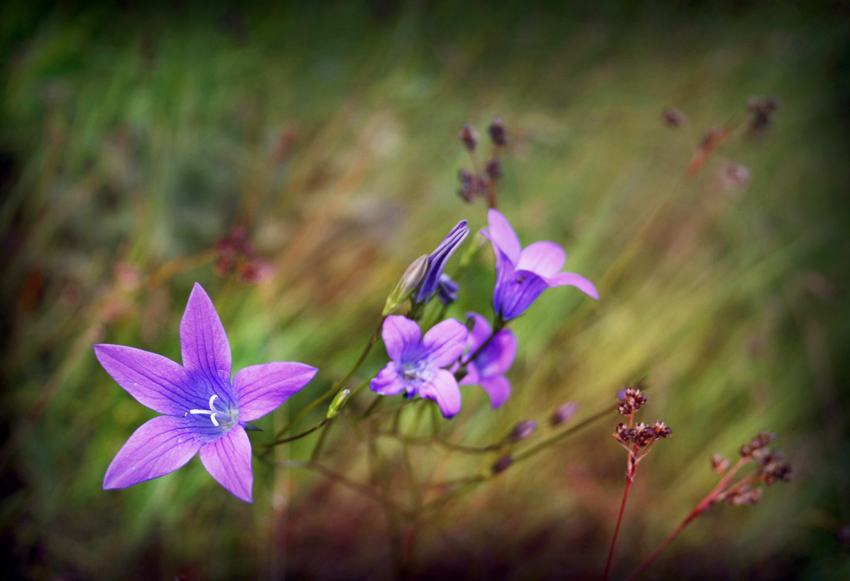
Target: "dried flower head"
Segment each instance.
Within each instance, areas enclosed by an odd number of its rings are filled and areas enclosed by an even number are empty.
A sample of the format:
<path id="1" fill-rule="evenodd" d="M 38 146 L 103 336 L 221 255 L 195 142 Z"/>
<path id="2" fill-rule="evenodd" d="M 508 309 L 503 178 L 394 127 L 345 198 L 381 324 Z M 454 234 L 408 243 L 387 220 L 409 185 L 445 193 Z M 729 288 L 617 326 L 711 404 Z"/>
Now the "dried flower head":
<path id="1" fill-rule="evenodd" d="M 755 438 L 752 439 L 750 443 L 741 447 L 739 453 L 742 459 L 753 459 L 757 460 L 766 454 L 765 448 L 776 439 L 776 435 L 777 434 L 765 431 L 759 431 Z"/>
<path id="2" fill-rule="evenodd" d="M 493 142 L 497 146 L 503 146 L 507 144 L 508 140 L 503 120 L 500 116 L 496 116 L 488 127 L 488 131 Z"/>
<path id="3" fill-rule="evenodd" d="M 224 237 L 218 240 L 215 246 L 217 257 L 215 268 L 216 274 L 220 276 L 226 276 L 234 272 L 238 274 L 243 282 L 253 283 L 259 281 L 268 270 L 267 265 L 256 253 L 254 248 L 249 240 L 247 231 L 244 227 L 236 226 Z"/>
<path id="4" fill-rule="evenodd" d="M 753 488 L 748 485 L 733 489 L 724 499 L 730 504 L 740 506 L 757 504 L 761 499 L 763 492 L 763 488 L 759 487 Z"/>
<path id="5" fill-rule="evenodd" d="M 478 141 L 478 135 L 474 128 L 469 124 L 465 124 L 460 130 L 459 137 L 465 148 L 470 151 L 474 151 Z"/>
<path id="6" fill-rule="evenodd" d="M 711 465 L 714 472 L 721 474 L 725 472 L 728 468 L 730 464 L 728 459 L 719 454 L 713 454 L 710 458 Z"/>
<path id="7" fill-rule="evenodd" d="M 646 396 L 638 389 L 634 387 L 630 387 L 625 390 L 622 397 L 622 401 L 618 408 L 619 413 L 623 415 L 630 415 L 638 411 L 646 402 Z"/>
<path id="8" fill-rule="evenodd" d="M 779 451 L 770 451 L 763 456 L 759 461 L 759 465 L 757 472 L 766 486 L 771 486 L 779 480 L 786 482 L 790 482 L 792 471 L 792 466 L 786 462 L 784 457 Z"/>
<path id="9" fill-rule="evenodd" d="M 752 135 L 761 135 L 772 125 L 775 114 L 780 105 L 779 99 L 774 96 L 769 97 L 755 97 L 748 100 L 747 105 L 747 111 L 749 118 L 748 134 Z"/>

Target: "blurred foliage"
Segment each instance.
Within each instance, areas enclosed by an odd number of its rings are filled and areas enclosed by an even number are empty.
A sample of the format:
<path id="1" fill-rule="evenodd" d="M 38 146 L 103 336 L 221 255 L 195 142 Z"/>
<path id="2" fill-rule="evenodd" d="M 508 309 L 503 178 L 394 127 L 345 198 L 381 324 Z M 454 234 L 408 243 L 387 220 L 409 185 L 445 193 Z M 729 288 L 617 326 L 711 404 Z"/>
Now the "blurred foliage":
<path id="1" fill-rule="evenodd" d="M 130 433 L 153 414 L 124 393 L 96 363 L 91 347 L 97 341 L 131 345 L 179 359 L 178 323 L 192 284 L 199 280 L 214 299 L 233 346 L 234 368 L 272 360 L 298 360 L 320 367 L 319 377 L 251 435 L 258 445 L 348 370 L 377 323 L 386 294 L 410 261 L 433 247 L 461 217 L 477 231 L 487 219 L 482 205 L 466 207 L 456 195 L 458 169 L 471 165 L 456 137 L 461 123 L 472 122 L 482 134 L 493 115 L 504 117 L 511 139 L 499 204 L 524 241 L 555 240 L 568 250 L 567 268 L 599 283 L 599 304 L 568 288 L 549 291 L 513 326 L 521 343 L 509 403 L 493 412 L 480 389 L 466 388 L 462 414 L 443 425 L 445 438 L 470 445 L 491 444 L 522 418 L 543 423 L 567 399 L 579 403 L 578 421 L 612 404 L 617 390 L 645 376 L 650 384 L 645 420 L 663 419 L 675 432 L 641 466 L 629 502 L 613 571 L 624 576 L 666 536 L 716 482 L 707 458 L 714 452 L 731 455 L 760 429 L 773 430 L 796 470 L 792 484 L 771 489 L 757 507 L 717 506 L 688 528 L 645 577 L 848 578 L 850 557 L 835 535 L 850 522 L 850 446 L 848 442 L 848 303 L 847 125 L 850 118 L 850 46 L 846 3 L 596 3 L 593 8 L 511 2 L 476 7 L 465 2 L 375 2 L 287 3 L 250 8 L 184 1 L 157 11 L 137 2 L 90 4 L 9 1 L 0 6 L 2 81 L 0 131 L 3 359 L 2 542 L 14 575 L 31 578 L 239 578 L 243 577 L 370 578 L 390 575 L 386 522 L 374 501 L 311 472 L 273 469 L 255 460 L 255 504 L 241 504 L 215 483 L 195 460 L 175 474 L 121 491 L 101 491 L 103 471 Z M 619 417 L 613 415 L 457 498 L 418 531 L 412 576 L 548 577 L 600 575 L 622 492 L 626 458 L 611 435 Z M 257 284 L 215 275 L 215 244 L 236 226 L 244 227 L 268 267 Z M 477 474 L 497 458 L 414 450 L 414 471 L 441 480 Z M 486 246 L 460 280 L 463 296 L 451 315 L 487 311 L 494 275 Z M 361 481 L 367 477 L 366 452 L 347 423 L 336 422 L 327 446 L 331 467 Z M 758 137 L 745 132 L 747 99 L 767 94 L 782 100 L 774 125 Z M 697 173 L 685 173 L 705 132 L 721 125 L 734 130 Z M 409 492 L 406 473 L 387 450 L 390 489 L 402 497 Z M 307 458 L 317 439 L 309 437 L 277 450 L 277 460 Z M 688 127 L 665 128 L 660 113 L 670 104 L 687 114 Z M 378 346 L 352 383 L 363 382 L 387 360 Z M 749 182 L 730 180 L 732 162 L 748 168 Z"/>

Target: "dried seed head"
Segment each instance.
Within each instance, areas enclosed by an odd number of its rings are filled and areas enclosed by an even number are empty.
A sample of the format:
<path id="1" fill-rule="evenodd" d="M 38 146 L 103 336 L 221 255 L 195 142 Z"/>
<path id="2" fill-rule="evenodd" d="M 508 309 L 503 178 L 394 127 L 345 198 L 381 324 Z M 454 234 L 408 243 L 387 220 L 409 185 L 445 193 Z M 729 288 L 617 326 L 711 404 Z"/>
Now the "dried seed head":
<path id="1" fill-rule="evenodd" d="M 618 442 L 624 445 L 627 445 L 631 442 L 634 430 L 629 428 L 625 424 L 621 423 L 617 425 L 614 435 Z"/>
<path id="2" fill-rule="evenodd" d="M 575 414 L 578 407 L 575 402 L 567 402 L 555 410 L 550 417 L 550 423 L 553 427 L 569 421 Z"/>
<path id="3" fill-rule="evenodd" d="M 666 107 L 663 111 L 662 118 L 666 125 L 676 128 L 682 127 L 688 125 L 688 119 L 682 112 L 672 107 Z"/>
<path id="4" fill-rule="evenodd" d="M 521 441 L 527 438 L 535 432 L 537 428 L 537 423 L 533 420 L 525 420 L 517 423 L 512 432 L 510 438 L 515 442 Z"/>
<path id="5" fill-rule="evenodd" d="M 457 193 L 466 203 L 471 203 L 474 199 L 475 195 L 479 192 L 478 181 L 477 177 L 471 172 L 465 169 L 461 169 L 459 172 L 459 178 L 461 186 Z"/>
<path id="6" fill-rule="evenodd" d="M 474 128 L 470 124 L 466 124 L 460 129 L 459 137 L 465 148 L 470 151 L 474 151 L 476 147 L 478 139 L 478 135 Z"/>
<path id="7" fill-rule="evenodd" d="M 713 471 L 719 474 L 724 473 L 728 468 L 730 463 L 728 459 L 719 454 L 713 454 L 710 458 L 711 463 Z"/>
<path id="8" fill-rule="evenodd" d="M 760 431 L 751 441 L 750 443 L 741 447 L 739 453 L 742 458 L 751 459 L 758 459 L 765 455 L 766 451 L 763 449 L 776 439 L 776 434 L 765 431 Z"/>
<path id="9" fill-rule="evenodd" d="M 763 488 L 752 488 L 749 486 L 744 486 L 731 492 L 725 499 L 729 504 L 741 506 L 757 504 L 760 500 L 763 492 Z"/>
<path id="10" fill-rule="evenodd" d="M 668 438 L 672 433 L 672 429 L 664 424 L 665 423 L 657 420 L 652 427 L 654 434 L 655 440 Z"/>
<path id="11" fill-rule="evenodd" d="M 640 390 L 633 387 L 628 387 L 622 397 L 622 402 L 618 407 L 619 413 L 623 415 L 631 415 L 640 409 L 646 402 L 646 396 L 640 392 Z"/>
<path id="12" fill-rule="evenodd" d="M 494 474 L 498 474 L 503 472 L 511 466 L 513 462 L 513 458 L 510 456 L 503 456 L 498 460 L 494 463 L 491 469 Z"/>
<path id="13" fill-rule="evenodd" d="M 759 462 L 759 467 L 757 471 L 762 476 L 762 480 L 767 486 L 771 486 L 779 480 L 786 482 L 790 482 L 792 471 L 792 466 L 786 462 L 784 457 L 779 451 L 771 451 L 763 456 Z"/>
<path id="14" fill-rule="evenodd" d="M 491 179 L 496 180 L 502 176 L 503 174 L 500 161 L 494 158 L 487 162 L 485 169 L 487 174 Z"/>
<path id="15" fill-rule="evenodd" d="M 488 127 L 488 131 L 494 144 L 498 146 L 503 146 L 507 144 L 508 140 L 503 120 L 500 116 L 496 116 Z"/>
<path id="16" fill-rule="evenodd" d="M 749 117 L 749 124 L 748 131 L 750 135 L 761 135 L 772 125 L 775 114 L 779 107 L 780 103 L 778 98 L 773 97 L 755 97 L 748 100 L 747 105 L 747 110 Z"/>

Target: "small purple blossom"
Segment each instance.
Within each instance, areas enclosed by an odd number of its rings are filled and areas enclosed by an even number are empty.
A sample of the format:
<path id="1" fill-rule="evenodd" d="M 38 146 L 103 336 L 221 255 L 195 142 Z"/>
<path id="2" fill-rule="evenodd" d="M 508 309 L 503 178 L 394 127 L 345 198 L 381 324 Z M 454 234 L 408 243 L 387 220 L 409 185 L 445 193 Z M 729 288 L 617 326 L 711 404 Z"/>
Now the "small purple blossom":
<path id="1" fill-rule="evenodd" d="M 247 367 L 236 373 L 231 382 L 232 362 L 228 338 L 211 300 L 202 287 L 196 283 L 190 295 L 180 326 L 182 366 L 164 356 L 127 346 L 104 344 L 94 345 L 96 357 L 110 376 L 139 402 L 162 415 L 148 421 L 138 428 L 119 451 L 108 468 L 103 481 L 103 489 L 120 489 L 170 473 L 185 465 L 199 451 L 202 463 L 213 478 L 236 497 L 247 502 L 252 502 L 251 446 L 244 425 L 268 414 L 308 383 L 318 371 L 314 367 L 294 362 L 275 362 Z"/>
<path id="2" fill-rule="evenodd" d="M 440 284 L 440 278 L 446 263 L 455 250 L 467 236 L 469 232 L 466 219 L 456 225 L 428 258 L 427 270 L 419 287 L 414 293 L 413 298 L 416 303 L 425 303 L 429 301 L 432 295 L 438 288 Z"/>
<path id="3" fill-rule="evenodd" d="M 480 352 L 478 351 L 491 336 L 491 327 L 487 321 L 482 315 L 475 313 L 468 313 L 468 318 L 474 319 L 474 326 L 467 339 L 467 353 L 462 360 L 465 364 L 467 373 L 460 382 L 461 385 L 479 385 L 486 391 L 490 398 L 492 407 L 496 408 L 503 404 L 511 393 L 511 383 L 504 375 L 510 368 L 515 358 L 517 349 L 517 339 L 511 330 L 505 329 L 498 332 Z M 471 361 L 464 360 L 477 352 L 475 359 Z"/>
<path id="4" fill-rule="evenodd" d="M 493 298 L 495 311 L 505 322 L 522 314 L 545 289 L 565 285 L 574 286 L 586 294 L 598 300 L 598 293 L 594 285 L 587 279 L 577 274 L 560 271 L 566 260 L 564 250 L 557 244 L 547 241 L 537 241 L 523 249 L 511 225 L 501 213 L 491 208 L 488 213 L 489 229 L 481 232 L 492 242 L 496 256 L 497 279 Z"/>
<path id="5" fill-rule="evenodd" d="M 456 380 L 452 373 L 443 368 L 455 362 L 464 350 L 468 333 L 466 327 L 455 319 L 448 319 L 434 326 L 421 337 L 421 329 L 417 323 L 402 316 L 388 316 L 383 324 L 382 337 L 391 360 L 370 383 L 370 388 L 378 394 L 391 396 L 406 393 L 409 397 L 418 396 L 435 400 L 444 416 L 449 418 L 457 414 L 461 407 L 461 394 Z"/>

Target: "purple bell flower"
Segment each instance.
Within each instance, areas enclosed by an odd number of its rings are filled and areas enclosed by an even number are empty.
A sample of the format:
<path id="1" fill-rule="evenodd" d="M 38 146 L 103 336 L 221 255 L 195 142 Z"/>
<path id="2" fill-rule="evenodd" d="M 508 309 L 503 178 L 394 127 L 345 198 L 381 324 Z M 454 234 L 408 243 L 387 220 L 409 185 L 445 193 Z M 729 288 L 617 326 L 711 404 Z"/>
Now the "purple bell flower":
<path id="1" fill-rule="evenodd" d="M 467 374 L 460 380 L 460 385 L 480 385 L 487 393 L 491 401 L 491 407 L 496 408 L 503 404 L 511 393 L 511 383 L 504 375 L 511 367 L 515 358 L 517 350 L 517 339 L 511 330 L 505 329 L 498 332 L 482 350 L 478 351 L 491 335 L 491 327 L 487 321 L 482 315 L 475 313 L 468 313 L 468 317 L 474 319 L 474 326 L 467 340 L 467 354 L 461 359 L 464 363 Z M 477 353 L 471 362 L 465 359 Z M 453 367 L 453 371 L 457 371 L 458 365 Z"/>
<path id="2" fill-rule="evenodd" d="M 246 423 L 268 414 L 305 386 L 318 370 L 302 363 L 275 362 L 247 367 L 239 371 L 231 381 L 231 352 L 227 336 L 211 300 L 202 287 L 196 283 L 191 293 L 180 326 L 182 366 L 164 356 L 127 346 L 104 344 L 94 345 L 95 356 L 110 376 L 139 402 L 162 415 L 148 421 L 138 428 L 119 451 L 108 468 L 103 481 L 103 489 L 120 489 L 173 472 L 184 465 L 199 452 L 202 463 L 213 478 L 236 497 L 247 502 L 252 502 L 251 444 L 244 428 Z"/>
<path id="3" fill-rule="evenodd" d="M 402 316 L 388 316 L 383 324 L 382 337 L 391 360 L 370 383 L 370 388 L 378 394 L 390 396 L 405 393 L 409 398 L 418 395 L 435 401 L 445 417 L 449 418 L 457 414 L 461 407 L 461 393 L 454 375 L 444 368 L 455 362 L 464 351 L 468 332 L 465 326 L 455 319 L 448 319 L 434 326 L 421 337 L 421 329 L 417 323 Z"/>
<path id="4" fill-rule="evenodd" d="M 535 242 L 523 249 L 513 229 L 505 217 L 495 209 L 489 209 L 488 214 L 489 229 L 482 232 L 492 243 L 496 256 L 497 279 L 493 297 L 495 313 L 504 321 L 515 318 L 523 313 L 543 291 L 549 288 L 567 285 L 575 287 L 598 301 L 598 293 L 592 282 L 577 274 L 560 271 L 566 260 L 565 252 L 560 246 L 552 242 L 542 241 Z"/>

